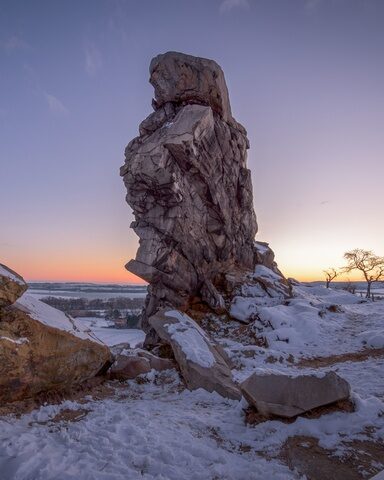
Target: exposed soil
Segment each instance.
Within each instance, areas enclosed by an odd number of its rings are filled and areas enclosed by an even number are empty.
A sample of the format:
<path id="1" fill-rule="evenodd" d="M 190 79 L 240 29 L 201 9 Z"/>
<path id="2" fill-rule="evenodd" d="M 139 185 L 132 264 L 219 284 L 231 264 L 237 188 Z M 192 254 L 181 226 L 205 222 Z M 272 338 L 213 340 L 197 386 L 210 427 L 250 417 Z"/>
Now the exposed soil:
<path id="1" fill-rule="evenodd" d="M 334 412 L 341 411 L 350 413 L 355 410 L 355 406 L 351 400 L 343 400 L 326 406 L 322 406 L 301 414 L 300 417 L 311 419 L 315 419 L 321 417 L 322 415 L 329 414 Z M 245 422 L 250 425 L 255 425 L 271 420 L 277 420 L 287 424 L 296 422 L 297 417 L 291 418 L 286 418 L 277 416 L 273 416 L 267 417 L 260 414 L 255 407 L 250 406 L 245 410 Z"/>
<path id="2" fill-rule="evenodd" d="M 288 438 L 281 450 L 279 458 L 292 469 L 296 469 L 301 475 L 306 475 L 307 480 L 359 480 L 369 478 L 379 472 L 384 458 L 384 444 L 380 442 L 362 441 L 355 441 L 342 444 L 348 449 L 342 456 L 335 456 L 333 451 L 322 448 L 318 444 L 318 440 L 311 437 L 298 436 Z"/>
<path id="3" fill-rule="evenodd" d="M 370 358 L 379 358 L 384 357 L 384 348 L 380 348 L 378 349 L 367 349 L 357 352 L 346 353 L 342 354 L 325 357 L 310 358 L 306 359 L 307 358 L 302 359 L 296 364 L 299 368 L 310 367 L 316 368 L 319 367 L 324 367 L 335 364 L 349 361 L 354 362 L 359 362 L 364 361 Z"/>
<path id="4" fill-rule="evenodd" d="M 105 398 L 113 395 L 118 384 L 117 382 L 108 381 L 106 377 L 95 377 L 79 385 L 74 386 L 69 389 L 63 390 L 53 390 L 42 393 L 33 398 L 18 401 L 0 406 L 0 416 L 7 415 L 14 415 L 18 417 L 35 409 L 45 404 L 58 404 L 66 400 L 77 401 L 80 403 L 85 403 L 84 396 L 91 396 L 96 400 Z"/>

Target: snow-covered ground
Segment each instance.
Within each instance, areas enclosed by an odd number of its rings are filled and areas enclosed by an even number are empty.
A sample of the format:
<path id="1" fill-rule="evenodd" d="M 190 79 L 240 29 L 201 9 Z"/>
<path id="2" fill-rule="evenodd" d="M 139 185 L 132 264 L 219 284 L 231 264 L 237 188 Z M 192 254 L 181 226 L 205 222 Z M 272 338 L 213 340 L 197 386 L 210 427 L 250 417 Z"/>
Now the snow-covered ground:
<path id="1" fill-rule="evenodd" d="M 92 331 L 95 336 L 110 347 L 127 342 L 131 348 L 135 348 L 141 345 L 144 341 L 145 335 L 143 331 L 139 329 L 118 329 L 112 327 L 112 323 L 100 318 L 94 317 L 80 317 L 75 320 L 84 325 L 84 327 Z"/>
<path id="2" fill-rule="evenodd" d="M 235 363 L 233 374 L 240 382 L 257 368 L 293 374 L 334 370 L 351 383 L 355 412 L 337 411 L 314 418 L 299 417 L 290 424 L 273 419 L 249 427 L 245 422 L 245 401 L 226 400 L 214 393 L 210 394 L 202 390 L 188 392 L 175 372 L 149 373 L 138 381 L 113 384 L 116 392 L 99 401 L 88 396 L 82 403 L 67 401 L 59 405 L 46 405 L 18 418 L 8 416 L 0 418 L 0 479 L 5 480 L 94 480 L 134 480 L 138 479 L 151 480 L 286 480 L 304 478 L 288 469 L 279 456 L 282 445 L 291 436 L 303 435 L 318 439 L 321 447 L 331 449 L 337 455 L 343 455 L 352 440 L 384 441 L 384 355 L 368 356 L 362 361 L 355 359 L 330 361 L 328 366 L 316 367 L 316 358 L 321 357 L 331 358 L 344 353 L 359 352 L 369 347 L 383 348 L 384 301 L 357 303 L 360 299 L 352 295 L 317 287 L 295 287 L 296 298 L 287 305 L 260 307 L 257 334 L 266 338 L 270 346 L 261 346 L 251 342 L 247 345 L 219 335 L 219 339 Z M 82 411 L 84 415 L 75 421 L 59 420 L 56 415 L 69 409 Z M 384 460 L 374 465 L 376 471 L 384 466 Z M 360 473 L 369 478 L 368 471 Z"/>

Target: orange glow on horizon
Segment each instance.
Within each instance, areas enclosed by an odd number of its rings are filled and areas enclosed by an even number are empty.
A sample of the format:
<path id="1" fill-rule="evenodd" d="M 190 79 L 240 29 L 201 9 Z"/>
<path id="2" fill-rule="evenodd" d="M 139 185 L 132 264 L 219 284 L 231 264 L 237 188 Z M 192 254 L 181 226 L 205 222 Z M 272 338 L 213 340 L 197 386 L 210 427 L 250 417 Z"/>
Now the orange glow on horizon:
<path id="1" fill-rule="evenodd" d="M 118 283 L 147 284 L 144 280 L 129 272 L 124 267 L 126 260 L 120 259 L 104 259 L 98 262 L 91 262 L 86 259 L 72 259 L 64 258 L 60 260 L 51 262 L 43 261 L 36 259 L 4 258 L 2 262 L 21 275 L 28 282 L 38 281 L 55 282 L 79 282 L 112 283 Z"/>

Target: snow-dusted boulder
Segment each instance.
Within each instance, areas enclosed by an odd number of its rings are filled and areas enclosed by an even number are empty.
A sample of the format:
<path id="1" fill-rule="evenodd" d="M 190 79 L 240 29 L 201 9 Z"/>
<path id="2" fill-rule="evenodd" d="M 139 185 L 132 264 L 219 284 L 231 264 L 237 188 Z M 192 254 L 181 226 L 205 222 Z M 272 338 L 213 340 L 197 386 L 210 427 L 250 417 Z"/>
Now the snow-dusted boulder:
<path id="1" fill-rule="evenodd" d="M 0 308 L 5 306 L 10 305 L 16 301 L 28 288 L 26 283 L 22 277 L 12 270 L 4 265 L 0 263 Z"/>
<path id="2" fill-rule="evenodd" d="M 239 388 L 233 381 L 230 369 L 220 353 L 220 349 L 215 344 L 199 326 L 196 322 L 187 315 L 179 311 L 163 309 L 149 318 L 149 323 L 159 336 L 163 340 L 171 346 L 175 357 L 188 388 L 192 390 L 202 388 L 210 392 L 215 391 L 224 397 L 235 399 L 239 399 L 241 395 Z"/>
<path id="3" fill-rule="evenodd" d="M 0 402 L 8 402 L 35 396 L 41 392 L 56 389 L 64 389 L 93 377 L 109 367 L 112 359 L 109 349 L 90 332 L 85 330 L 79 322 L 63 313 L 41 302 L 28 294 L 24 294 L 13 305 L 0 309 Z"/>
<path id="4" fill-rule="evenodd" d="M 350 394 L 350 387 L 348 382 L 333 372 L 317 375 L 301 375 L 293 377 L 288 375 L 280 374 L 264 371 L 256 371 L 241 384 L 241 390 L 244 396 L 250 404 L 254 406 L 261 414 L 267 416 L 274 415 L 284 417 L 291 418 L 318 407 L 327 405 L 348 398 Z"/>

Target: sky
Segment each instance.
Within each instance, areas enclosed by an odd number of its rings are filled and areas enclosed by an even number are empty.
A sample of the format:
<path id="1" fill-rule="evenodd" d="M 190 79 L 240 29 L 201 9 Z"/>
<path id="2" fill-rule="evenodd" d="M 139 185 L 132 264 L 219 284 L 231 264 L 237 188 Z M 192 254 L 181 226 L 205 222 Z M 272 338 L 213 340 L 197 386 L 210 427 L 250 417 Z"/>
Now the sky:
<path id="1" fill-rule="evenodd" d="M 258 240 L 269 242 L 284 275 L 302 280 L 322 279 L 322 269 L 343 266 L 343 252 L 359 247 L 384 255 L 383 187 L 384 169 L 384 2 L 380 0 L 33 0 L 0 0 L 0 261 L 30 280 L 141 282 L 123 267 L 135 254 L 139 241 L 129 226 L 134 217 L 125 201 L 125 189 L 119 174 L 126 144 L 138 134 L 138 124 L 150 113 L 153 90 L 148 82 L 150 58 L 170 50 L 214 59 L 221 65 L 226 75 L 234 117 L 246 127 L 251 144 L 247 163 L 252 172 L 255 208 L 259 226 Z"/>

